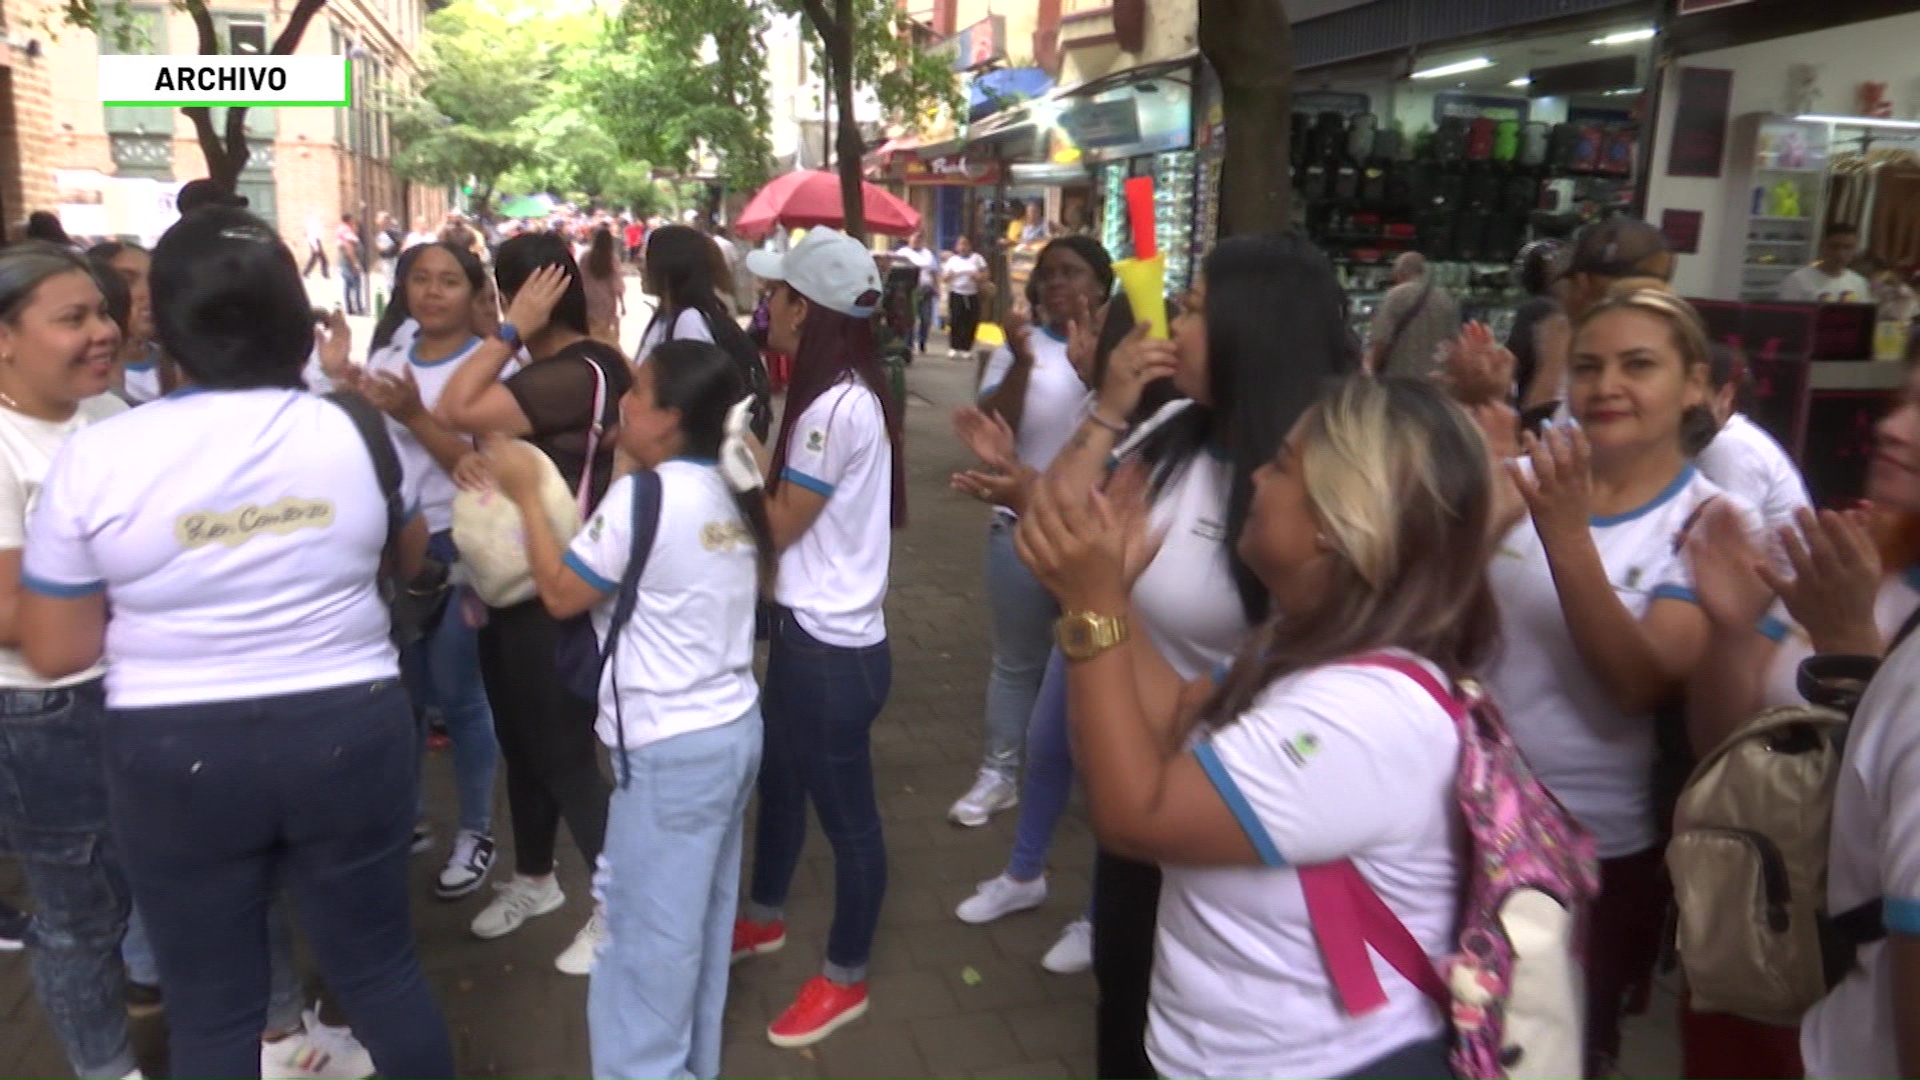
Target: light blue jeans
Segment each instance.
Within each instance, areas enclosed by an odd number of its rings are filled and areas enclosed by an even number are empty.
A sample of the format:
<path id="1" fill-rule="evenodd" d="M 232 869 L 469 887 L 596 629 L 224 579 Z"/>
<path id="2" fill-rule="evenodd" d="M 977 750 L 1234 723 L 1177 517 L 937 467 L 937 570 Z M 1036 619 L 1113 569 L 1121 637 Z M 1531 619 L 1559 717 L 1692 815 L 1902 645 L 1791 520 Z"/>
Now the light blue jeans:
<path id="1" fill-rule="evenodd" d="M 451 742 L 460 829 L 490 836 L 493 789 L 499 753 L 491 708 L 480 670 L 477 629 L 468 625 L 462 615 L 460 590 L 456 589 L 433 633 L 405 649 L 402 656 L 404 680 L 415 707 L 437 706 Z M 450 564 L 458 557 L 449 532 L 444 531 L 430 538 L 429 554 Z"/>
<path id="2" fill-rule="evenodd" d="M 631 778 L 611 794 L 605 843 L 595 877 L 596 894 L 605 906 L 609 934 L 598 953 L 590 981 L 588 1007 L 592 1066 L 595 1077 L 713 1078 L 719 1075 L 723 1020 L 743 852 L 744 817 L 762 755 L 763 723 L 758 704 L 742 717 L 721 726 L 671 737 L 624 753 Z"/>
<path id="3" fill-rule="evenodd" d="M 1056 826 L 1068 805 L 1076 773 L 1067 724 L 1067 682 L 1064 658 L 1055 650 L 1049 655 L 1041 690 L 1034 703 L 1027 738 L 1028 766 L 1017 816 L 1015 840 L 1007 872 L 1015 880 L 1030 881 L 1042 876 Z"/>
<path id="4" fill-rule="evenodd" d="M 293 1030 L 301 1024 L 306 1003 L 297 965 L 294 936 L 285 895 L 281 892 L 270 904 L 267 917 L 270 985 L 267 1018 L 264 1032 L 277 1034 Z M 151 987 L 160 987 L 160 975 L 145 926 L 136 904 L 131 911 L 122 945 L 122 954 L 129 982 Z"/>
<path id="5" fill-rule="evenodd" d="M 986 739 L 982 767 L 1016 782 L 1020 774 L 1021 751 L 1052 646 L 1052 626 L 1060 611 L 1055 600 L 1019 558 L 1014 545 L 1016 523 L 997 513 L 989 529 L 986 553 L 986 586 L 992 621 L 992 658 L 985 705 Z"/>

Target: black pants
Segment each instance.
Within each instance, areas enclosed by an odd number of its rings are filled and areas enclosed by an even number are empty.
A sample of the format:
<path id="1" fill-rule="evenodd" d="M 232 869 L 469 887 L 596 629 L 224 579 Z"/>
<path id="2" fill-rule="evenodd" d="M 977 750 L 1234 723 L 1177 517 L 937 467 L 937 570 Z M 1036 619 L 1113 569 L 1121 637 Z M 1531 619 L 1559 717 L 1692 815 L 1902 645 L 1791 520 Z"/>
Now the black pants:
<path id="1" fill-rule="evenodd" d="M 950 294 L 949 299 L 949 334 L 951 347 L 956 350 L 968 351 L 972 349 L 980 317 L 980 296 L 974 295 Z"/>
<path id="2" fill-rule="evenodd" d="M 303 276 L 310 275 L 317 264 L 324 279 L 331 277 L 328 260 L 322 247 L 310 247 L 310 255 L 302 271 Z"/>
<path id="3" fill-rule="evenodd" d="M 537 600 L 490 612 L 490 621 L 479 633 L 480 666 L 505 766 L 517 872 L 530 877 L 552 872 L 558 825 L 564 819 L 591 873 L 604 844 L 610 786 L 599 765 L 594 725 L 598 706 L 566 691 L 555 669 L 556 622 Z"/>
<path id="4" fill-rule="evenodd" d="M 1161 872 L 1157 866 L 1128 860 L 1101 850 L 1096 857 L 1093 886 L 1094 968 L 1098 989 L 1097 1020 L 1097 1072 L 1101 1080 L 1155 1080 L 1157 1075 L 1146 1054 L 1144 1044 L 1153 962 Z"/>

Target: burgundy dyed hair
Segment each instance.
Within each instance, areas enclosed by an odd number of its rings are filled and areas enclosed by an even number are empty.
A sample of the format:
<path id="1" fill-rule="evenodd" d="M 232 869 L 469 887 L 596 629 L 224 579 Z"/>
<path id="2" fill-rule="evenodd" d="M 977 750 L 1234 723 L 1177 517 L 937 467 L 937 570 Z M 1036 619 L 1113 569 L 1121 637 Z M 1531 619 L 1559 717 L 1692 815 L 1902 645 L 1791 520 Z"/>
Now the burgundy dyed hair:
<path id="1" fill-rule="evenodd" d="M 792 373 L 779 433 L 774 443 L 769 494 L 777 492 L 782 480 L 795 422 L 819 396 L 851 375 L 862 381 L 881 403 L 893 458 L 892 475 L 891 520 L 896 529 L 905 527 L 907 520 L 906 480 L 902 440 L 903 418 L 879 363 L 870 320 L 850 317 L 808 300 L 809 308 L 792 364 Z M 789 285 L 782 283 L 776 288 L 791 289 Z"/>

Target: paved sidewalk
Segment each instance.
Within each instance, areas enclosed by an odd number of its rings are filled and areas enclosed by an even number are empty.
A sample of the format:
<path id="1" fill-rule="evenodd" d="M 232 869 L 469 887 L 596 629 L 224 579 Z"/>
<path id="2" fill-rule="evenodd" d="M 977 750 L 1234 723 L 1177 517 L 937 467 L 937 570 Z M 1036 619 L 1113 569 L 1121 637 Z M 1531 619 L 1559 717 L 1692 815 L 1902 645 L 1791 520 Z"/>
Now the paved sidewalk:
<path id="1" fill-rule="evenodd" d="M 912 525 L 897 537 L 888 615 L 896 668 L 892 697 L 874 732 L 874 749 L 890 857 L 891 884 L 873 961 L 871 1014 L 811 1050 L 782 1051 L 767 1044 L 763 1028 L 821 962 L 831 899 L 832 857 L 815 829 L 795 883 L 787 949 L 735 967 L 724 1069 L 735 1077 L 1093 1076 L 1092 977 L 1050 975 L 1038 959 L 1085 902 L 1092 841 L 1077 804 L 1059 831 L 1052 868 L 1053 894 L 1043 908 L 984 927 L 965 927 L 951 913 L 978 881 L 999 872 L 1012 842 L 1012 813 L 977 831 L 949 826 L 944 811 L 972 780 L 980 752 L 980 720 L 988 659 L 988 623 L 981 577 L 986 510 L 946 490 L 948 475 L 964 461 L 948 430 L 947 415 L 967 397 L 974 365 L 948 359 L 942 350 L 910 368 L 907 451 Z M 480 943 L 465 928 L 485 898 L 444 905 L 431 899 L 430 884 L 445 848 L 416 861 L 416 914 L 424 963 L 446 1009 L 464 1076 L 559 1077 L 588 1075 L 584 980 L 558 974 L 551 965 L 585 917 L 588 891 L 578 856 L 563 843 L 562 879 L 571 897 L 566 908 L 503 940 Z M 0 1076 L 63 1076 L 68 1072 L 35 1003 L 23 955 L 0 954 Z M 1669 1023 L 1633 1039 L 1629 1076 L 1677 1075 Z M 451 825 L 450 760 L 438 753 L 429 764 L 430 800 L 443 845 Z M 164 1075 L 164 1032 L 153 1022 L 136 1027 L 147 1075 Z M 22 898 L 17 868 L 0 859 L 0 897 Z M 499 811 L 503 869 L 508 866 L 504 802 Z M 638 338 L 638 321 L 630 318 L 626 340 Z"/>

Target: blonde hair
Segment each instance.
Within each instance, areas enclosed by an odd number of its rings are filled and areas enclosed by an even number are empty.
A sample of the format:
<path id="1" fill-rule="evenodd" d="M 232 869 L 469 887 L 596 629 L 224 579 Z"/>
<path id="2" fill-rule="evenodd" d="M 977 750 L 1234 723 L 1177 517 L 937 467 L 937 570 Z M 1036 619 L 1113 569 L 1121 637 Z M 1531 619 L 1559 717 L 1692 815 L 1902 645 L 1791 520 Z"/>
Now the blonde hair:
<path id="1" fill-rule="evenodd" d="M 1491 653 L 1497 634 L 1497 615 L 1485 574 L 1492 492 L 1486 447 L 1473 421 L 1440 390 L 1425 380 L 1352 378 L 1336 384 L 1300 419 L 1294 444 L 1302 483 L 1334 565 L 1317 610 L 1268 621 L 1251 639 L 1204 714 L 1219 725 L 1241 714 L 1270 683 L 1288 674 L 1378 650 L 1398 647 L 1430 660 L 1457 679 L 1479 667 Z"/>
<path id="2" fill-rule="evenodd" d="M 1654 316 L 1666 324 L 1676 349 L 1681 355 L 1683 376 L 1698 367 L 1711 386 L 1712 343 L 1705 326 L 1692 306 L 1674 295 L 1662 282 L 1658 288 L 1644 287 L 1616 290 L 1605 299 L 1583 313 L 1575 325 L 1575 335 L 1600 316 L 1617 311 L 1636 311 Z M 1688 406 L 1683 413 L 1680 430 L 1682 449 L 1688 457 L 1695 456 L 1711 443 L 1719 428 L 1709 405 L 1703 402 Z M 1620 284 L 1624 286 L 1638 279 L 1629 279 Z"/>

